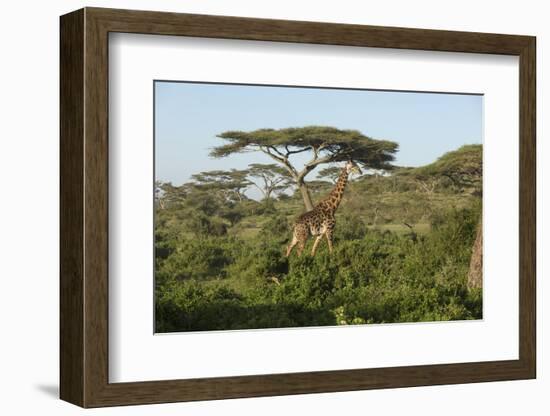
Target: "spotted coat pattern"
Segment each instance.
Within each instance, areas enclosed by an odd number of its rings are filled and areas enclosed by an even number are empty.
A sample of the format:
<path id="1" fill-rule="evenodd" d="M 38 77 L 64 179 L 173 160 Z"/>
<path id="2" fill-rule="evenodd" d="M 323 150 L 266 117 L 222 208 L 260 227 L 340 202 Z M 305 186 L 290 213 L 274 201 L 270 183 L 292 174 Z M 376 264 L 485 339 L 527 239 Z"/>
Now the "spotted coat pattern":
<path id="1" fill-rule="evenodd" d="M 329 195 L 315 206 L 312 210 L 301 215 L 295 222 L 292 241 L 287 248 L 286 253 L 287 258 L 297 244 L 298 255 L 300 256 L 310 235 L 314 236 L 315 240 L 312 249 L 311 255 L 314 256 L 321 240 L 323 236 L 326 238 L 329 250 L 332 254 L 333 246 L 333 235 L 336 222 L 335 217 L 335 213 L 343 197 L 343 194 L 348 181 L 349 174 L 352 172 L 360 172 L 359 168 L 355 163 L 350 161 L 346 165 L 342 170 L 335 186 Z"/>

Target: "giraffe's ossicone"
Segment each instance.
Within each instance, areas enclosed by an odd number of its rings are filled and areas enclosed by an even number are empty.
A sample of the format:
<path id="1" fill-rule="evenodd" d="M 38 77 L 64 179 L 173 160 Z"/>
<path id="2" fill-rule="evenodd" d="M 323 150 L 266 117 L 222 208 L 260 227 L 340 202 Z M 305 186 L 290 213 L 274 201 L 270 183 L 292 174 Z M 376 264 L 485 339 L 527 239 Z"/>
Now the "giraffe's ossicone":
<path id="1" fill-rule="evenodd" d="M 312 210 L 301 215 L 296 221 L 294 226 L 292 239 L 286 250 L 286 256 L 288 257 L 296 245 L 298 245 L 298 254 L 300 256 L 310 235 L 316 237 L 313 245 L 311 253 L 313 257 L 323 236 L 326 238 L 329 250 L 332 254 L 333 246 L 332 239 L 336 222 L 335 217 L 335 213 L 342 199 L 345 188 L 347 184 L 350 173 L 354 172 L 361 173 L 360 168 L 354 162 L 348 161 L 342 171 L 335 186 L 329 195 L 315 206 Z"/>

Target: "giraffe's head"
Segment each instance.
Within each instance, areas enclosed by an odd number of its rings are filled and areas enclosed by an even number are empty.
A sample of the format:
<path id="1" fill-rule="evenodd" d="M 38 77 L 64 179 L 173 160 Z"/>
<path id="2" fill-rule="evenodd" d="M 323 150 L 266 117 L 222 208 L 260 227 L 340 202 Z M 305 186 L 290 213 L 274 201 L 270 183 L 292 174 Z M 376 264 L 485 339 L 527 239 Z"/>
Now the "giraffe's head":
<path id="1" fill-rule="evenodd" d="M 348 174 L 348 175 L 353 173 L 354 174 L 361 175 L 362 173 L 361 169 L 360 168 L 356 163 L 351 160 L 349 160 L 346 164 L 346 170 Z"/>

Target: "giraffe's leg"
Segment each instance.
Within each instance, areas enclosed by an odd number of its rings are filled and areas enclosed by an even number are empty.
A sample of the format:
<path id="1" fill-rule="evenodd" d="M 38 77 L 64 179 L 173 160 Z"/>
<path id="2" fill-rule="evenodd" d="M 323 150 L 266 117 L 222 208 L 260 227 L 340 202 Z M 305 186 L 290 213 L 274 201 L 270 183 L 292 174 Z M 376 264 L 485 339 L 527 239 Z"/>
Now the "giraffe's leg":
<path id="1" fill-rule="evenodd" d="M 332 253 L 333 249 L 333 243 L 332 241 L 333 231 L 332 229 L 328 229 L 325 233 L 325 236 L 327 240 L 329 251 L 329 253 Z"/>
<path id="2" fill-rule="evenodd" d="M 315 256 L 316 250 L 322 238 L 322 234 L 319 234 L 316 238 L 314 242 L 311 254 L 313 256 Z"/>
<path id="3" fill-rule="evenodd" d="M 302 256 L 301 255 L 305 247 L 306 241 L 307 241 L 307 237 L 305 238 L 300 238 L 298 242 L 298 256 Z"/>
<path id="4" fill-rule="evenodd" d="M 298 242 L 298 239 L 295 233 L 294 232 L 293 238 L 291 242 L 288 246 L 286 252 L 286 257 L 288 257 L 291 253 L 291 252 Z"/>

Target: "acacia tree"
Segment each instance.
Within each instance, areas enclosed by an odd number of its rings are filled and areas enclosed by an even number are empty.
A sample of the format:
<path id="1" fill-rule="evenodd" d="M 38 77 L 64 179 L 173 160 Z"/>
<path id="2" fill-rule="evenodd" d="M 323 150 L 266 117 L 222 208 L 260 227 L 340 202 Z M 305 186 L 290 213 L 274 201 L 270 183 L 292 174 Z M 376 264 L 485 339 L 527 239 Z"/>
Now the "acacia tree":
<path id="1" fill-rule="evenodd" d="M 226 144 L 216 147 L 210 153 L 213 158 L 226 157 L 232 154 L 250 151 L 258 151 L 264 153 L 285 169 L 294 183 L 300 191 L 307 210 L 311 210 L 313 205 L 305 177 L 320 165 L 343 161 L 353 160 L 366 168 L 383 169 L 390 169 L 398 144 L 394 142 L 374 139 L 366 136 L 356 130 L 341 130 L 333 127 L 319 126 L 309 126 L 300 128 L 262 129 L 248 132 L 240 131 L 226 131 L 217 136 L 225 140 Z M 291 160 L 296 154 L 305 153 L 310 155 L 309 160 L 302 166 L 297 166 L 295 161 Z"/>
<path id="2" fill-rule="evenodd" d="M 308 190 L 314 195 L 319 195 L 325 193 L 327 193 L 332 187 L 331 183 L 327 181 L 321 180 L 311 180 L 307 182 Z"/>
<path id="3" fill-rule="evenodd" d="M 331 183 L 336 183 L 342 170 L 340 167 L 336 166 L 330 166 L 321 170 L 320 170 L 317 176 L 322 179 L 328 179 Z"/>
<path id="4" fill-rule="evenodd" d="M 415 174 L 421 177 L 426 177 L 438 175 L 448 178 L 460 191 L 469 189 L 476 193 L 481 192 L 482 172 L 482 145 L 464 145 L 458 149 L 447 153 L 431 164 L 415 170 Z"/>
<path id="5" fill-rule="evenodd" d="M 455 151 L 446 153 L 435 162 L 422 168 L 415 169 L 415 174 L 422 177 L 444 176 L 451 180 L 454 185 L 462 191 L 469 191 L 477 197 L 481 197 L 482 193 L 482 145 L 465 145 Z M 482 218 L 480 217 L 476 232 L 476 238 L 472 250 L 472 254 L 468 276 L 468 287 L 473 288 L 478 288 L 482 287 L 482 241 L 483 237 Z"/>
<path id="6" fill-rule="evenodd" d="M 192 175 L 192 178 L 195 182 L 195 186 L 203 190 L 211 190 L 217 192 L 226 200 L 237 200 L 240 202 L 245 199 L 244 190 L 250 186 L 251 182 L 247 179 L 248 171 L 232 169 L 228 171 L 220 170 L 207 171 Z"/>
<path id="7" fill-rule="evenodd" d="M 180 186 L 175 186 L 170 182 L 155 181 L 155 201 L 160 209 L 163 209 L 176 206 L 182 204 L 190 192 L 191 190 L 189 184 L 184 184 Z"/>
<path id="8" fill-rule="evenodd" d="M 269 201 L 273 193 L 283 191 L 289 187 L 291 179 L 287 170 L 284 168 L 275 164 L 248 164 L 248 177 L 252 178 L 251 184 L 257 188 L 262 194 L 265 201 Z M 257 185 L 256 181 L 260 181 L 261 185 Z"/>

